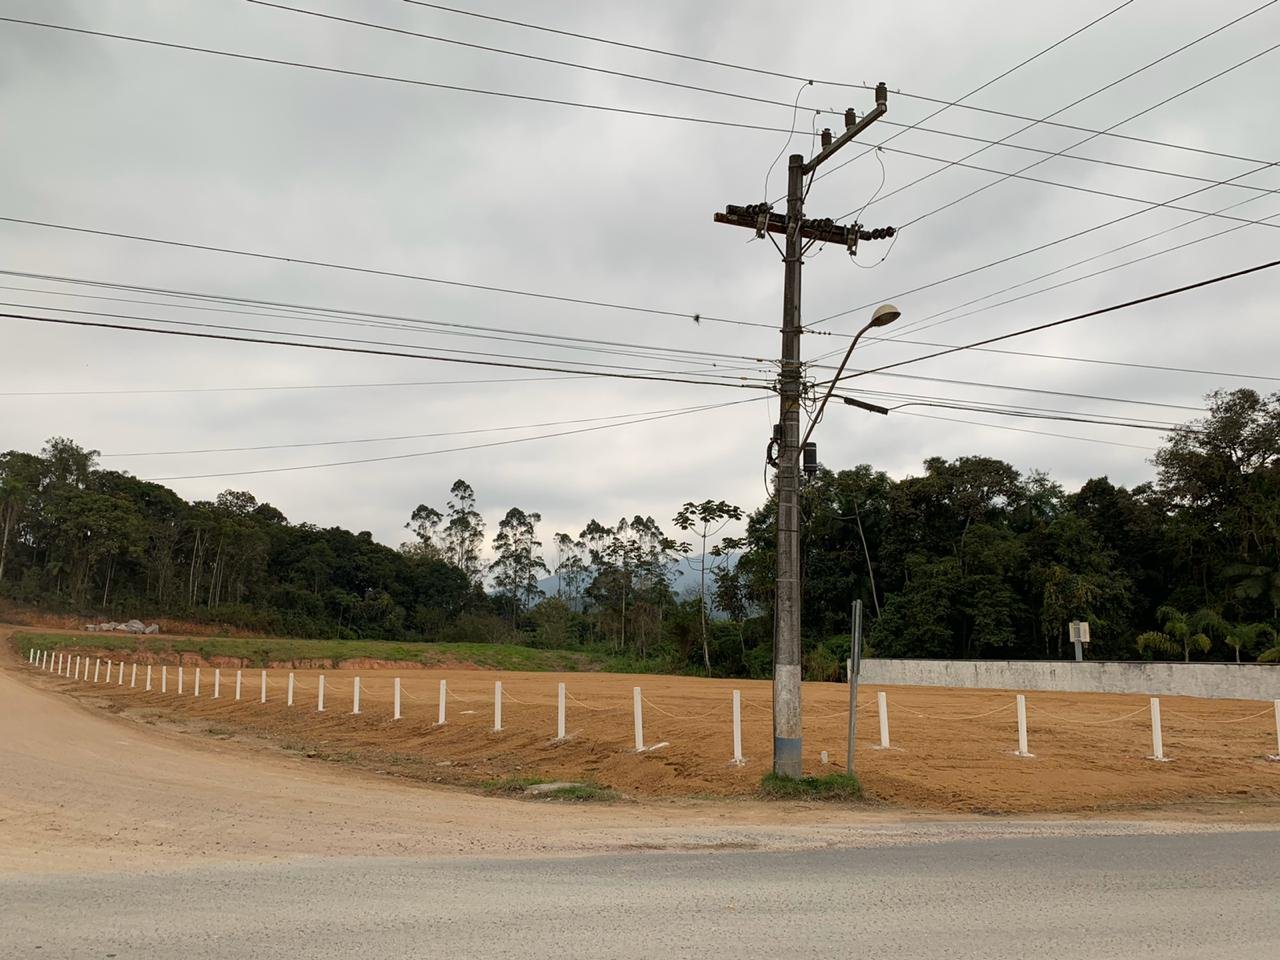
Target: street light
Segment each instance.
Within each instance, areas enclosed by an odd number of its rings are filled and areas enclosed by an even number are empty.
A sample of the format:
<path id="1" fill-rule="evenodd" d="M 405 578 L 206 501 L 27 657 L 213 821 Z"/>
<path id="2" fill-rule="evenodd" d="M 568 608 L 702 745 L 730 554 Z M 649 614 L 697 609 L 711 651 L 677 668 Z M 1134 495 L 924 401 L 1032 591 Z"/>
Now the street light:
<path id="1" fill-rule="evenodd" d="M 900 318 L 901 312 L 894 304 L 883 304 L 874 310 L 870 319 L 855 335 L 838 368 L 836 373 L 829 383 L 827 391 L 799 446 L 803 450 L 817 424 L 821 421 L 826 406 L 861 336 L 871 329 L 886 326 Z M 887 410 L 866 405 L 866 409 L 871 409 L 875 412 L 887 414 Z M 864 406 L 859 403 L 853 405 Z"/>

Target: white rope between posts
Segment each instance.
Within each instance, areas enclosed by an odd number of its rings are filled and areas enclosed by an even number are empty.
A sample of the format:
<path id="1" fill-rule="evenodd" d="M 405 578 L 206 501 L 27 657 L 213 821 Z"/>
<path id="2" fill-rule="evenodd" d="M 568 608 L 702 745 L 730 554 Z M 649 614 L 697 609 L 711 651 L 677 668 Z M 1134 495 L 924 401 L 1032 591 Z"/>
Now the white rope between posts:
<path id="1" fill-rule="evenodd" d="M 1194 723 L 1229 724 L 1247 721 L 1274 714 L 1274 706 L 1269 706 L 1263 710 L 1247 716 L 1218 720 L 1191 717 L 1181 714 L 1167 712 L 1163 713 L 1166 718 L 1173 718 Z"/>
<path id="2" fill-rule="evenodd" d="M 1104 725 L 1123 721 L 1148 712 L 1150 706 L 1146 704 L 1129 713 L 1120 716 L 1098 720 L 1078 720 L 1052 715 L 1037 708 L 1034 712 L 1034 718 L 1042 717 L 1055 722 L 1089 726 L 1098 725 Z"/>
<path id="3" fill-rule="evenodd" d="M 685 721 L 700 721 L 726 710 L 724 707 L 716 707 L 704 714 L 696 716 L 684 716 L 675 714 L 668 711 L 654 703 L 642 694 L 641 701 L 651 707 L 659 713 L 669 718 Z"/>
<path id="4" fill-rule="evenodd" d="M 566 690 L 566 698 L 584 709 L 591 711 L 600 712 L 619 711 L 627 709 L 622 707 L 595 707 L 584 703 Z"/>
<path id="5" fill-rule="evenodd" d="M 895 701 L 890 701 L 889 705 L 899 711 L 908 713 L 916 717 L 944 722 L 974 720 L 984 718 L 1007 709 L 1015 707 L 1017 701 L 1010 701 L 984 713 L 964 716 L 939 716 L 920 713 L 903 706 Z"/>
<path id="6" fill-rule="evenodd" d="M 509 701 L 522 705 L 535 705 L 518 698 L 509 692 L 505 685 L 502 689 L 502 699 L 504 704 Z"/>

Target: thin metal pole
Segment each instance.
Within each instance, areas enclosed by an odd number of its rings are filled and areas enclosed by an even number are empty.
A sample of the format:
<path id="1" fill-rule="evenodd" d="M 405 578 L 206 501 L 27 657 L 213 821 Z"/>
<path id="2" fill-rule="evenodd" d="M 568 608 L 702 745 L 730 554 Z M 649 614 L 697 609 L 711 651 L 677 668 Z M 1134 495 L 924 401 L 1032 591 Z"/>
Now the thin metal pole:
<path id="1" fill-rule="evenodd" d="M 858 599 L 853 601 L 851 628 L 851 651 L 848 680 L 849 690 L 848 725 L 848 733 L 846 771 L 850 775 L 854 774 L 855 758 L 857 693 L 860 670 L 862 627 L 862 601 Z"/>

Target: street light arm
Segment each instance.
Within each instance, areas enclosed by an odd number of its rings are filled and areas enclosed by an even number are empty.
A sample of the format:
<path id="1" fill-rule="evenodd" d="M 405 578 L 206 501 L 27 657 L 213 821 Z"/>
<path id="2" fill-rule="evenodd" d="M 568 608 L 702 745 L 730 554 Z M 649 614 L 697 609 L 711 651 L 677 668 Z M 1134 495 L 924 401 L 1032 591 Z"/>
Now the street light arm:
<path id="1" fill-rule="evenodd" d="M 822 418 L 826 406 L 859 340 L 875 323 L 874 318 L 856 333 L 839 366 L 836 375 L 830 381 L 826 392 L 798 448 L 803 450 L 813 431 Z"/>

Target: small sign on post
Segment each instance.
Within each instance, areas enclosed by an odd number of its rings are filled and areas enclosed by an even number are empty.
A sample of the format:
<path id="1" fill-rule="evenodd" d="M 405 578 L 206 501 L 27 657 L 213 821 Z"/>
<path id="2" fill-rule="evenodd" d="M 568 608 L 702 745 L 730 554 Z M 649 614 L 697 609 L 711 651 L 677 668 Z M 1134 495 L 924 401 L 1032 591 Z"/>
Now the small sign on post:
<path id="1" fill-rule="evenodd" d="M 1090 629 L 1088 621 L 1072 621 L 1069 625 L 1070 638 L 1074 648 L 1076 662 L 1083 662 L 1083 648 L 1090 643 Z"/>

